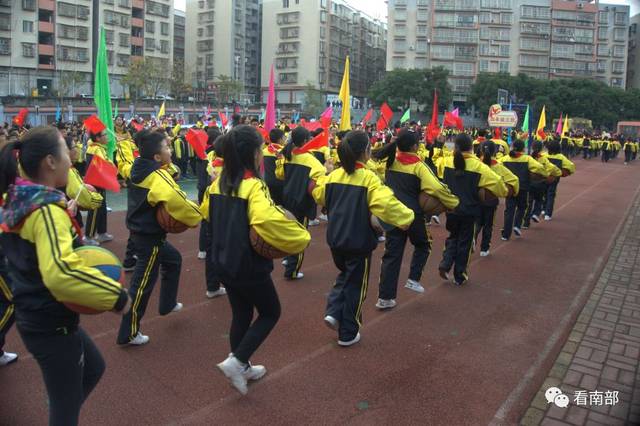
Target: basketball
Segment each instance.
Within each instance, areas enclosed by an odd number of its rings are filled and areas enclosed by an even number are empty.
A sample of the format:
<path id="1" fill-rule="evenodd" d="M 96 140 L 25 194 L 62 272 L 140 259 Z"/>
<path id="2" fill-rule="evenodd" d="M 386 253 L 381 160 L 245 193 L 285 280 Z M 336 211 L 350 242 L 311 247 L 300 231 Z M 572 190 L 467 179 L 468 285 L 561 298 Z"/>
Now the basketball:
<path id="1" fill-rule="evenodd" d="M 285 252 L 274 247 L 267 242 L 258 234 L 253 226 L 251 225 L 249 233 L 250 242 L 253 249 L 261 256 L 268 259 L 276 259 L 285 257 L 291 254 Z"/>
<path id="2" fill-rule="evenodd" d="M 570 175 L 570 174 L 569 170 L 565 169 L 562 169 L 562 177 L 566 177 Z"/>
<path id="3" fill-rule="evenodd" d="M 481 202 L 481 203 L 486 204 L 490 204 L 495 203 L 495 202 L 498 198 L 490 191 L 484 188 L 480 188 L 478 191 L 478 195 Z M 510 193 L 513 191 L 513 188 L 510 186 L 508 186 Z"/>
<path id="4" fill-rule="evenodd" d="M 85 265 L 92 267 L 98 270 L 104 275 L 118 282 L 123 286 L 125 281 L 125 274 L 119 259 L 111 252 L 103 248 L 94 246 L 83 246 L 76 249 L 75 253 L 83 260 Z M 67 308 L 77 313 L 93 315 L 102 313 L 103 312 L 87 307 L 71 303 L 64 303 Z"/>
<path id="5" fill-rule="evenodd" d="M 431 196 L 424 191 L 419 193 L 419 204 L 425 215 L 430 216 L 438 215 L 446 211 L 447 211 L 446 207 L 442 204 L 440 200 L 436 198 Z"/>
<path id="6" fill-rule="evenodd" d="M 162 203 L 157 206 L 156 213 L 156 217 L 157 221 L 160 226 L 165 232 L 174 234 L 179 233 L 186 231 L 189 227 L 183 223 L 173 218 L 166 209 L 164 203 Z"/>
<path id="7" fill-rule="evenodd" d="M 529 175 L 530 180 L 533 182 L 541 182 L 546 180 L 546 177 L 542 175 L 536 173 L 530 172 Z"/>

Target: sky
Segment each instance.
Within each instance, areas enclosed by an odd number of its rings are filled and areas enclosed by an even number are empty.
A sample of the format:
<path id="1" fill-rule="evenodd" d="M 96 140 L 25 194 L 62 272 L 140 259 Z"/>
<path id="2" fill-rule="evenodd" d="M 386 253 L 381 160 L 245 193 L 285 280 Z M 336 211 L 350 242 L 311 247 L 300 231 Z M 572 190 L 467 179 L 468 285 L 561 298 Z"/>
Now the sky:
<path id="1" fill-rule="evenodd" d="M 348 4 L 357 9 L 361 10 L 375 18 L 386 20 L 387 6 L 384 0 L 345 0 Z M 631 5 L 631 14 L 632 16 L 640 12 L 640 0 L 601 0 L 600 3 L 626 4 Z M 185 0 L 175 0 L 175 7 L 181 10 L 184 10 L 185 4 Z"/>

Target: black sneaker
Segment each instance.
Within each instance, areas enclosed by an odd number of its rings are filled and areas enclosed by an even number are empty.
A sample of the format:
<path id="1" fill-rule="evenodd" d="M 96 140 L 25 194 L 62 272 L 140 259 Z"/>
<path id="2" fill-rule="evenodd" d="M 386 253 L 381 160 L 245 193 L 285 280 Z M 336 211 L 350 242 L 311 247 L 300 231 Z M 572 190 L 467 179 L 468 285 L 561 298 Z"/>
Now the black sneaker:
<path id="1" fill-rule="evenodd" d="M 123 264 L 123 270 L 126 272 L 132 272 L 135 270 L 136 262 L 134 261 L 133 263 L 129 263 Z"/>

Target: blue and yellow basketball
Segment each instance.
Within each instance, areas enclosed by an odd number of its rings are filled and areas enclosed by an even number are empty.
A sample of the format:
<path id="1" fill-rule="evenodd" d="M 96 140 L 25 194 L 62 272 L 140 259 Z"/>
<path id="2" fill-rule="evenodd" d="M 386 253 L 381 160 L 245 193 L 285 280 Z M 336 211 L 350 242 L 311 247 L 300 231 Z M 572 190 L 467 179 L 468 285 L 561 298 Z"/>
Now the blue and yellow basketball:
<path id="1" fill-rule="evenodd" d="M 125 273 L 121 263 L 117 256 L 108 250 L 100 247 L 92 246 L 83 246 L 76 249 L 75 252 L 84 262 L 88 266 L 96 269 L 106 276 L 118 282 L 124 286 L 125 278 Z M 85 314 L 97 314 L 101 312 L 88 307 L 70 303 L 64 303 L 68 308 L 78 313 Z"/>

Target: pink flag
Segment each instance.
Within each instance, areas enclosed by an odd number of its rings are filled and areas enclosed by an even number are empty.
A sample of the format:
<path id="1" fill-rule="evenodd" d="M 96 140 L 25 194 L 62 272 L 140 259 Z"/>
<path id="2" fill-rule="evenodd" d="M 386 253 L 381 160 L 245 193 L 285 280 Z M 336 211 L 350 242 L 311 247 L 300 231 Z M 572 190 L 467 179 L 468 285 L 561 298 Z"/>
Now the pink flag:
<path id="1" fill-rule="evenodd" d="M 269 89 L 265 115 L 264 130 L 269 131 L 275 128 L 276 121 L 275 100 L 274 75 L 273 63 L 271 66 L 270 72 Z"/>
<path id="2" fill-rule="evenodd" d="M 562 133 L 563 121 L 562 114 L 561 112 L 560 118 L 557 124 L 556 130 L 556 134 L 560 135 Z"/>
<path id="3" fill-rule="evenodd" d="M 456 117 L 460 116 L 459 115 L 459 108 L 455 108 L 451 113 L 452 114 Z"/>

